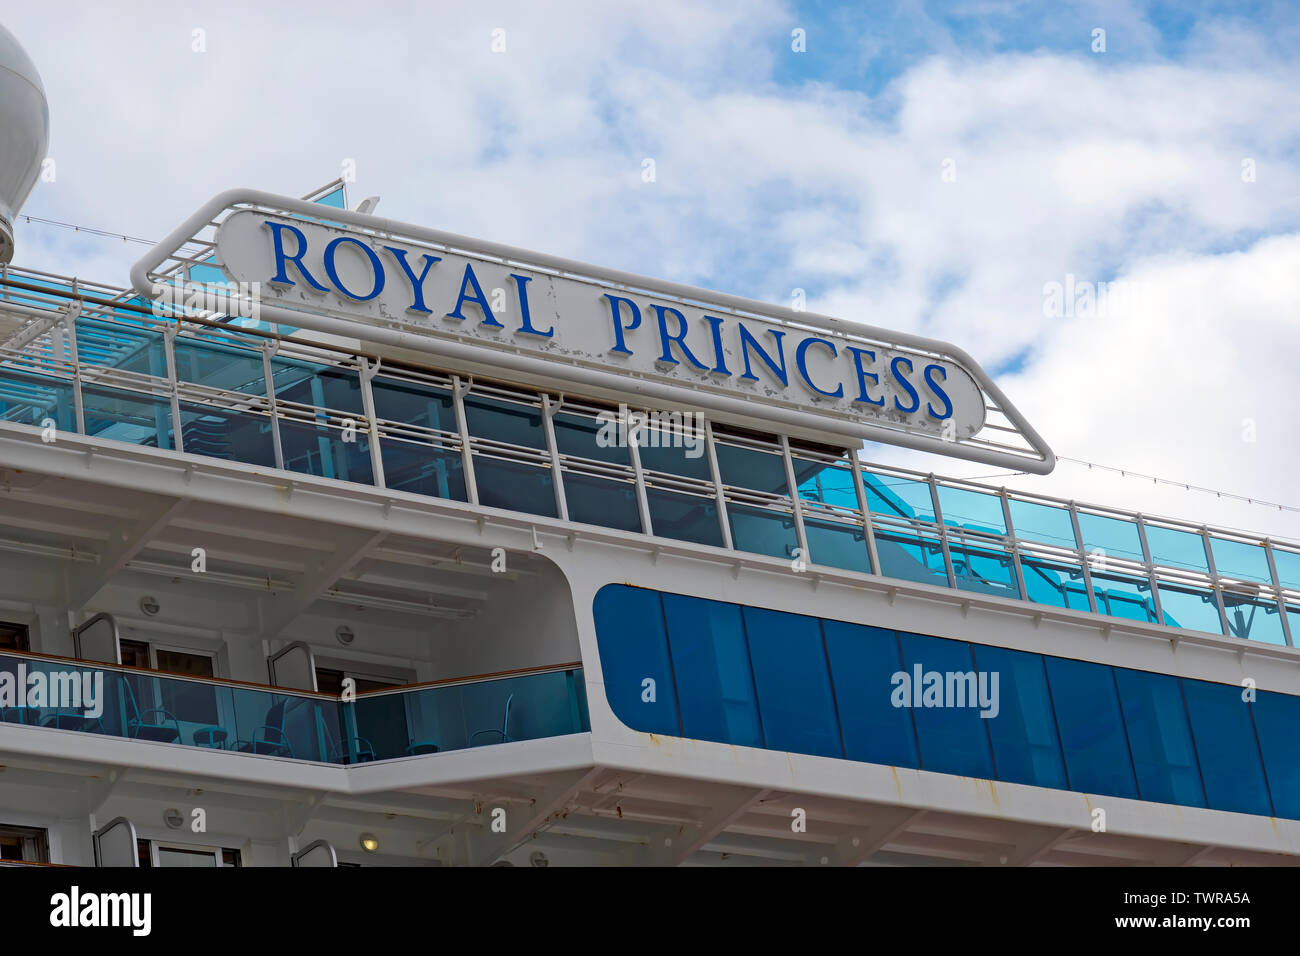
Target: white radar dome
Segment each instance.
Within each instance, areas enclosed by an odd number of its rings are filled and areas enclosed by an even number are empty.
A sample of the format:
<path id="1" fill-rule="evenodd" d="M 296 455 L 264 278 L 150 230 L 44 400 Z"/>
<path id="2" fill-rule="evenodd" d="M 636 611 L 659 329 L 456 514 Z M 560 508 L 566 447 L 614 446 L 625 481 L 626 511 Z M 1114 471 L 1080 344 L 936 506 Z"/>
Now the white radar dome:
<path id="1" fill-rule="evenodd" d="M 4 26 L 0 24 L 0 263 L 8 263 L 13 258 L 14 246 L 13 222 L 33 188 L 46 155 L 49 132 L 49 113 L 44 87 L 34 64 L 17 40 Z"/>

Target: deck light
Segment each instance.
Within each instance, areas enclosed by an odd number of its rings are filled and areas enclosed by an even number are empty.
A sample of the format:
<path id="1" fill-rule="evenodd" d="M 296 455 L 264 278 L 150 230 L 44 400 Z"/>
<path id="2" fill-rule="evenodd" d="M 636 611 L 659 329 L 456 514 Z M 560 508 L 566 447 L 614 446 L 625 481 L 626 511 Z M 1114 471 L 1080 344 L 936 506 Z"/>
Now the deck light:
<path id="1" fill-rule="evenodd" d="M 376 852 L 379 846 L 379 841 L 373 834 L 365 833 L 360 836 L 360 845 L 367 853 L 372 853 Z"/>

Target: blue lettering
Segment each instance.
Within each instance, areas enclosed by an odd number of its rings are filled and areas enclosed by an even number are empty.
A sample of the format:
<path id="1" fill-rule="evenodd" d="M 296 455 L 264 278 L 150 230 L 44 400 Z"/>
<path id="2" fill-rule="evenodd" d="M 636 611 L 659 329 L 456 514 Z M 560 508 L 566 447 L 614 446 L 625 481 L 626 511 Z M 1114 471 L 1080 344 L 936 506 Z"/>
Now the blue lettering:
<path id="1" fill-rule="evenodd" d="M 271 229 L 276 263 L 276 272 L 269 281 L 274 284 L 287 285 L 296 284 L 287 276 L 287 264 L 292 262 L 309 285 L 321 293 L 328 292 L 328 288 L 320 283 L 311 275 L 301 261 L 307 250 L 308 244 L 305 234 L 290 224 L 268 221 L 263 223 Z M 283 246 L 283 235 L 285 231 L 292 233 L 297 239 L 297 252 L 293 255 L 286 255 Z"/>
<path id="2" fill-rule="evenodd" d="M 879 375 L 865 371 L 862 365 L 862 356 L 867 355 L 873 364 L 876 360 L 875 351 L 857 348 L 853 346 L 845 346 L 847 350 L 853 354 L 854 362 L 859 388 L 859 395 L 853 402 L 872 405 L 883 408 L 885 403 L 883 397 L 879 399 L 872 399 L 867 393 L 867 379 L 870 379 L 873 386 L 879 387 Z"/>
<path id="3" fill-rule="evenodd" d="M 932 376 L 932 372 L 938 372 L 942 381 L 946 379 L 946 371 L 941 365 L 933 364 L 926 366 L 923 372 L 925 381 L 934 395 L 943 402 L 944 410 L 941 414 L 936 412 L 932 404 L 927 403 L 927 409 L 931 417 L 941 420 L 951 418 L 953 413 L 953 406 L 948 396 Z"/>
<path id="4" fill-rule="evenodd" d="M 384 288 L 386 276 L 383 266 L 375 252 L 366 244 L 354 238 L 344 236 L 332 240 L 324 249 L 324 261 L 325 269 L 330 280 L 341 294 L 358 301 L 368 301 L 375 298 Z M 375 277 L 372 291 L 366 296 L 357 295 L 348 290 L 343 284 L 338 274 L 335 263 L 337 248 L 344 243 L 350 243 L 360 248 L 370 261 Z"/>
<path id="5" fill-rule="evenodd" d="M 913 371 L 913 364 L 910 360 L 902 356 L 898 356 L 891 360 L 890 369 L 893 377 L 910 397 L 911 401 L 910 407 L 904 407 L 899 401 L 897 396 L 894 397 L 894 404 L 899 411 L 906 413 L 912 413 L 918 410 L 920 406 L 919 396 L 915 388 L 906 377 L 904 373 L 899 370 L 899 365 L 905 365 L 907 374 Z"/>
<path id="6" fill-rule="evenodd" d="M 750 352 L 752 348 L 784 386 L 788 388 L 788 377 L 782 342 L 785 332 L 769 328 L 765 330 L 775 338 L 780 365 L 759 345 L 756 339 L 743 324 L 737 323 L 740 334 L 745 371 L 741 378 L 757 381 L 757 377 L 753 374 L 750 364 Z"/>
<path id="7" fill-rule="evenodd" d="M 453 311 L 446 314 L 446 318 L 454 318 L 462 320 L 466 318 L 462 313 L 463 306 L 467 301 L 478 305 L 484 317 L 482 325 L 500 328 L 505 328 L 494 316 L 470 263 L 466 263 L 465 270 L 459 295 L 456 305 Z M 473 295 L 467 294 L 469 288 L 473 289 Z"/>
<path id="8" fill-rule="evenodd" d="M 835 345 L 827 340 L 815 337 L 803 339 L 796 351 L 796 366 L 801 376 L 810 389 L 825 397 L 839 398 L 843 397 L 844 392 L 842 384 L 837 386 L 836 392 L 826 391 L 820 388 L 811 381 L 806 365 L 806 354 L 809 347 L 814 344 L 821 344 L 828 348 L 832 358 L 838 357 Z"/>
<path id="9" fill-rule="evenodd" d="M 699 361 L 692 353 L 686 345 L 684 340 L 688 332 L 686 320 L 682 313 L 675 309 L 657 305 L 650 306 L 657 314 L 662 349 L 662 353 L 658 361 L 675 365 L 680 363 L 671 356 L 670 344 L 675 342 L 689 362 L 697 368 L 703 371 L 708 371 L 708 367 Z M 666 318 L 669 313 L 675 316 L 677 321 L 678 332 L 676 336 L 669 335 L 667 327 Z"/>
<path id="10" fill-rule="evenodd" d="M 522 323 L 517 332 L 550 338 L 554 335 L 554 326 L 544 332 L 535 329 L 532 325 L 526 285 L 532 278 L 516 274 L 510 274 L 510 278 L 516 282 L 521 311 Z"/>
<path id="11" fill-rule="evenodd" d="M 407 260 L 407 250 L 397 247 L 384 246 L 385 250 L 391 253 L 398 262 L 411 285 L 413 296 L 413 303 L 406 311 L 428 315 L 432 312 L 426 307 L 423 289 L 423 284 L 432 265 L 437 262 L 441 261 L 441 257 L 424 254 L 424 264 L 420 275 L 416 277 Z"/>
<path id="12" fill-rule="evenodd" d="M 609 301 L 616 343 L 610 351 L 631 356 L 633 352 L 625 346 L 624 332 L 637 329 L 641 322 L 641 314 L 638 306 L 632 300 L 606 293 L 605 296 Z M 626 326 L 622 326 L 620 319 L 624 303 L 630 308 L 632 316 L 631 322 Z"/>
<path id="13" fill-rule="evenodd" d="M 715 355 L 716 365 L 711 371 L 724 375 L 730 376 L 731 374 L 725 363 L 725 355 L 721 335 L 721 325 L 724 320 L 720 317 L 705 315 L 704 319 L 711 326 L 712 339 Z"/>

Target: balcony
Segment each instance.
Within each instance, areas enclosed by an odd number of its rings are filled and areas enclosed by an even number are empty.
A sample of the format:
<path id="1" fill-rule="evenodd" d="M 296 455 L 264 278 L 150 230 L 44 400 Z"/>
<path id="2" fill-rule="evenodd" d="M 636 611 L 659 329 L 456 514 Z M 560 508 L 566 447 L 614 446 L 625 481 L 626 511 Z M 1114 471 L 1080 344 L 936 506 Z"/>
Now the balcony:
<path id="1" fill-rule="evenodd" d="M 330 695 L 219 680 L 190 678 L 42 655 L 5 653 L 0 661 L 0 718 L 2 722 L 328 764 L 355 764 L 580 733 L 590 730 L 581 667 L 574 663 L 362 693 L 349 702 Z"/>

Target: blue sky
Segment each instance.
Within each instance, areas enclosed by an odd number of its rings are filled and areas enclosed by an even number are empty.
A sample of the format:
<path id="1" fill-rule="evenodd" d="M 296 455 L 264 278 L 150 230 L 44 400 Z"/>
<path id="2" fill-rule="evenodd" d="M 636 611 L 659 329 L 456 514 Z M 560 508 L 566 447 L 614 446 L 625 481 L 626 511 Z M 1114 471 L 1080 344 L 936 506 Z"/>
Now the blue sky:
<path id="1" fill-rule="evenodd" d="M 352 199 L 381 195 L 381 215 L 786 305 L 803 288 L 812 311 L 951 340 L 980 360 L 1058 453 L 1282 501 L 1295 501 L 1288 477 L 1300 464 L 1291 409 L 1300 405 L 1300 385 L 1289 357 L 1300 353 L 1300 72 L 1292 52 L 1300 40 L 1300 15 L 1289 4 L 996 2 L 849 4 L 749 0 L 746 4 L 503 2 L 454 8 L 415 2 L 319 2 L 307 20 L 278 5 L 243 1 L 104 4 L 0 2 L 0 20 L 22 40 L 42 72 L 50 98 L 57 180 L 37 185 L 28 213 L 158 239 L 212 194 L 239 184 L 299 195 L 356 165 Z M 1064 466 L 1047 479 L 1012 478 L 1023 487 L 1292 533 L 1287 515 L 1243 509 Z M 34 224 L 21 230 L 17 263 L 122 284 L 141 247 Z M 1070 277 L 1080 283 L 1127 283 L 1136 291 L 1097 315 L 1049 315 L 1045 289 Z M 882 448 L 881 458 L 955 475 L 990 469 Z M 791 50 L 793 29 L 806 30 L 806 53 Z M 1096 28 L 1106 30 L 1105 53 L 1091 49 Z M 491 51 L 495 29 L 505 30 L 506 51 Z"/>

